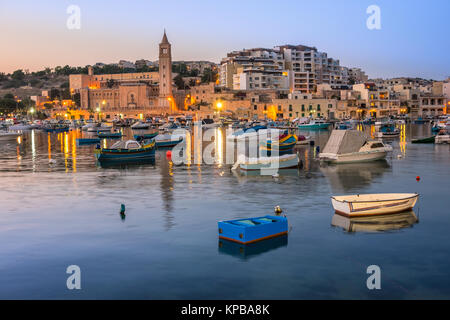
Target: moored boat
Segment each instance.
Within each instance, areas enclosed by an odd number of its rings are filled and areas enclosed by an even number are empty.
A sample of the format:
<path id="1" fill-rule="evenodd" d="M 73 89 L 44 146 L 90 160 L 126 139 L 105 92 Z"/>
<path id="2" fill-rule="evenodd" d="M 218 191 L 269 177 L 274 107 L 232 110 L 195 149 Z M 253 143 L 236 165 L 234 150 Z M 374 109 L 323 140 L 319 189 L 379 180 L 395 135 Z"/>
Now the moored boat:
<path id="1" fill-rule="evenodd" d="M 218 226 L 219 238 L 243 244 L 248 244 L 276 237 L 286 235 L 288 232 L 288 222 L 286 217 L 274 216 L 263 216 L 263 217 L 240 219 L 218 222 Z"/>
<path id="2" fill-rule="evenodd" d="M 319 130 L 328 129 L 331 124 L 323 120 L 319 119 L 314 119 L 316 120 L 310 120 L 309 123 L 305 124 L 299 124 L 298 127 L 301 130 Z"/>
<path id="3" fill-rule="evenodd" d="M 98 137 L 101 138 L 106 138 L 113 139 L 113 138 L 117 139 L 122 137 L 122 133 L 120 132 L 98 132 Z"/>
<path id="4" fill-rule="evenodd" d="M 77 146 L 78 145 L 84 145 L 100 143 L 101 139 L 99 138 L 78 138 L 80 139 L 76 139 Z"/>
<path id="5" fill-rule="evenodd" d="M 252 158 L 248 158 L 244 156 L 239 157 L 233 168 L 239 167 L 241 170 L 248 171 L 254 171 L 259 170 L 262 172 L 268 172 L 268 173 L 277 171 L 279 169 L 285 169 L 298 167 L 299 163 L 299 159 L 297 154 L 290 154 L 277 157 L 266 157 Z"/>
<path id="6" fill-rule="evenodd" d="M 151 140 L 148 144 L 142 145 L 136 141 L 132 140 L 127 141 L 119 141 L 109 148 L 100 148 L 99 145 L 95 151 L 95 155 L 98 161 L 127 161 L 144 160 L 155 156 L 155 142 Z"/>
<path id="7" fill-rule="evenodd" d="M 319 160 L 330 163 L 349 163 L 366 162 L 380 160 L 385 158 L 388 152 L 392 151 L 392 147 L 382 142 L 383 141 L 370 140 L 366 138 L 363 132 L 356 130 L 333 130 L 333 131 L 322 153 L 319 154 Z"/>
<path id="8" fill-rule="evenodd" d="M 156 143 L 156 147 L 161 148 L 169 147 L 173 147 L 177 145 L 183 141 L 184 137 L 179 135 L 163 134 L 158 134 L 154 139 Z"/>
<path id="9" fill-rule="evenodd" d="M 274 151 L 281 155 L 282 154 L 291 153 L 297 142 L 297 136 L 292 134 L 286 134 L 281 136 L 280 136 L 278 141 L 274 141 L 270 140 L 266 141 L 260 143 L 260 151 L 266 152 L 269 156 L 271 154 L 270 153 Z"/>
<path id="10" fill-rule="evenodd" d="M 333 207 L 336 213 L 348 217 L 371 216 L 389 214 L 412 210 L 416 203 L 419 196 L 417 193 L 411 193 L 397 194 L 368 194 L 358 195 L 336 196 L 331 197 Z"/>
<path id="11" fill-rule="evenodd" d="M 137 122 L 130 127 L 134 130 L 145 130 L 150 128 L 150 124 L 142 121 L 139 121 Z"/>
<path id="12" fill-rule="evenodd" d="M 378 127 L 375 129 L 377 129 L 374 135 L 377 137 L 381 138 L 398 137 L 400 134 L 400 130 L 397 128 L 396 128 L 394 123 L 385 123 L 375 127 Z"/>
<path id="13" fill-rule="evenodd" d="M 159 134 L 156 132 L 154 133 L 138 135 L 134 135 L 134 139 L 137 140 L 141 139 L 142 140 L 149 140 L 154 138 Z"/>
<path id="14" fill-rule="evenodd" d="M 430 137 L 425 138 L 413 139 L 411 142 L 414 144 L 422 144 L 435 143 L 435 140 L 436 136 L 432 136 Z"/>

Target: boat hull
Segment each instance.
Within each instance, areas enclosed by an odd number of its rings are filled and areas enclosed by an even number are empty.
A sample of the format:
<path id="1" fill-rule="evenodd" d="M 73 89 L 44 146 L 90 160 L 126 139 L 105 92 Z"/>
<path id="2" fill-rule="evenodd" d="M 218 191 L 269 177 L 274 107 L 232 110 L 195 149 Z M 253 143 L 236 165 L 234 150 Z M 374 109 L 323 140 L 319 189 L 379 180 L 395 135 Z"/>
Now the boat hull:
<path id="1" fill-rule="evenodd" d="M 275 216 L 266 216 L 262 217 L 238 220 L 222 221 L 218 222 L 219 238 L 222 239 L 243 244 L 249 244 L 280 236 L 286 235 L 288 232 L 288 225 L 287 218 Z M 249 221 L 249 224 L 245 223 Z"/>
<path id="2" fill-rule="evenodd" d="M 123 161 L 133 161 L 150 159 L 155 157 L 155 153 L 156 149 L 154 144 L 138 149 L 131 150 L 125 149 L 121 149 L 117 150 L 113 149 L 102 149 L 96 150 L 95 155 L 98 161 L 116 161 L 114 162 Z"/>
<path id="3" fill-rule="evenodd" d="M 345 154 L 335 155 L 335 157 L 327 156 L 326 154 L 322 154 L 319 156 L 321 160 L 328 163 L 339 164 L 351 163 L 368 162 L 376 161 L 380 160 L 385 159 L 387 155 L 387 151 L 376 151 L 374 152 L 360 152 Z"/>
<path id="4" fill-rule="evenodd" d="M 401 195 L 391 194 L 393 195 L 385 194 L 383 195 L 373 195 L 349 196 L 349 201 L 344 199 L 348 197 L 332 197 L 331 199 L 333 207 L 337 215 L 338 214 L 347 217 L 356 217 L 373 216 L 390 214 L 412 210 L 416 203 L 419 195 L 417 194 L 405 194 Z"/>
<path id="5" fill-rule="evenodd" d="M 294 168 L 298 166 L 299 160 L 297 155 L 294 155 L 290 157 L 280 158 L 276 157 L 272 158 L 263 158 L 263 160 L 256 162 L 244 162 L 239 164 L 240 169 L 246 171 L 254 171 L 258 170 L 265 171 L 272 171 L 280 169 L 285 169 Z"/>
<path id="6" fill-rule="evenodd" d="M 300 125 L 297 127 L 301 130 L 321 130 L 328 129 L 331 124 L 327 123 L 323 124 L 319 124 L 305 125 Z"/>

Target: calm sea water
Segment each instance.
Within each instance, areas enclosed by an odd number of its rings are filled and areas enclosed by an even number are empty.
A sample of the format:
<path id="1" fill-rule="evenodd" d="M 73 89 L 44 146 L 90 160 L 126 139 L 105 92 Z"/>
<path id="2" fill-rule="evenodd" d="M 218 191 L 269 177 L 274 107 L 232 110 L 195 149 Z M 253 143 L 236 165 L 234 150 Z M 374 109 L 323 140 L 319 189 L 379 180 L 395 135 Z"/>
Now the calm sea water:
<path id="1" fill-rule="evenodd" d="M 303 170 L 289 170 L 276 179 L 269 176 L 247 176 L 231 172 L 228 165 L 174 165 L 166 159 L 165 151 L 157 151 L 155 163 L 105 168 L 98 166 L 93 155 L 94 146 L 76 146 L 75 139 L 82 136 L 81 131 L 49 135 L 38 131 L 26 133 L 21 143 L 0 144 L 0 298 L 5 299 L 255 299 L 387 299 L 450 298 L 450 150 L 448 145 L 412 145 L 410 139 L 429 135 L 431 129 L 425 125 L 403 126 L 403 137 L 392 140 L 394 152 L 385 162 L 335 166 L 322 166 L 314 160 L 315 148 L 303 147 L 298 150 L 304 164 Z M 333 213 L 330 195 L 381 192 L 419 192 L 421 196 L 413 214 L 364 224 L 352 223 L 352 232 L 332 225 Z M 219 220 L 272 214 L 275 205 L 280 205 L 289 218 L 290 232 L 288 236 L 248 247 L 218 242 L 217 224 Z M 368 265 L 378 265 L 381 269 L 381 290 L 369 291 L 366 286 Z M 66 269 L 70 264 L 81 267 L 81 290 L 68 290 Z M 329 136 L 328 132 L 312 133 L 317 144 L 323 148 Z M 126 204 L 126 219 L 122 219 L 119 214 L 121 203 Z"/>

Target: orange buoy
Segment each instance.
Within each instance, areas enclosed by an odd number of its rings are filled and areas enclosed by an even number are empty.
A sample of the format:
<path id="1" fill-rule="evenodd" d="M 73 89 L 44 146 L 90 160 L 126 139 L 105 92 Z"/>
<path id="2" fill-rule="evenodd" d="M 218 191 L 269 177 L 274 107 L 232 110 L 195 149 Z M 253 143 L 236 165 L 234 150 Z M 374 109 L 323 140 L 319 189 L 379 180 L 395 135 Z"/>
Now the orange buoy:
<path id="1" fill-rule="evenodd" d="M 166 153 L 166 157 L 167 159 L 171 159 L 172 153 L 169 149 Z"/>
<path id="2" fill-rule="evenodd" d="M 417 176 L 416 178 L 416 182 L 417 180 L 419 182 L 421 178 L 419 177 L 421 176 Z"/>

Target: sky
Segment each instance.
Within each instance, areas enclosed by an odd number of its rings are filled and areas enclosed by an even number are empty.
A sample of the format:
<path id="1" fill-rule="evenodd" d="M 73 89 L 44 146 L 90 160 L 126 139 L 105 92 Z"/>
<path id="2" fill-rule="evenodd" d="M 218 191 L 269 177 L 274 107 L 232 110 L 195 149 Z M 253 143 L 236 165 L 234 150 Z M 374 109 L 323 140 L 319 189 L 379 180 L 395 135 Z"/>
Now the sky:
<path id="1" fill-rule="evenodd" d="M 122 59 L 132 61 L 139 59 L 157 60 L 158 46 L 165 28 L 172 47 L 173 60 L 206 60 L 218 62 L 229 52 L 254 47 L 272 47 L 284 44 L 301 44 L 315 47 L 320 51 L 327 52 L 328 56 L 340 60 L 341 65 L 349 67 L 360 67 L 372 78 L 405 76 L 441 80 L 450 76 L 450 45 L 449 24 L 450 0 L 444 0 L 317 0 L 313 1 L 293 0 L 153 0 L 57 0 L 0 0 L 0 72 L 8 73 L 18 69 L 39 70 L 60 65 L 83 66 L 99 62 L 116 63 Z M 365 23 L 370 16 L 366 11 L 370 5 L 377 5 L 380 9 L 381 30 L 369 30 Z M 67 29 L 67 21 L 70 17 L 66 10 L 71 4 L 80 7 L 80 29 Z"/>

